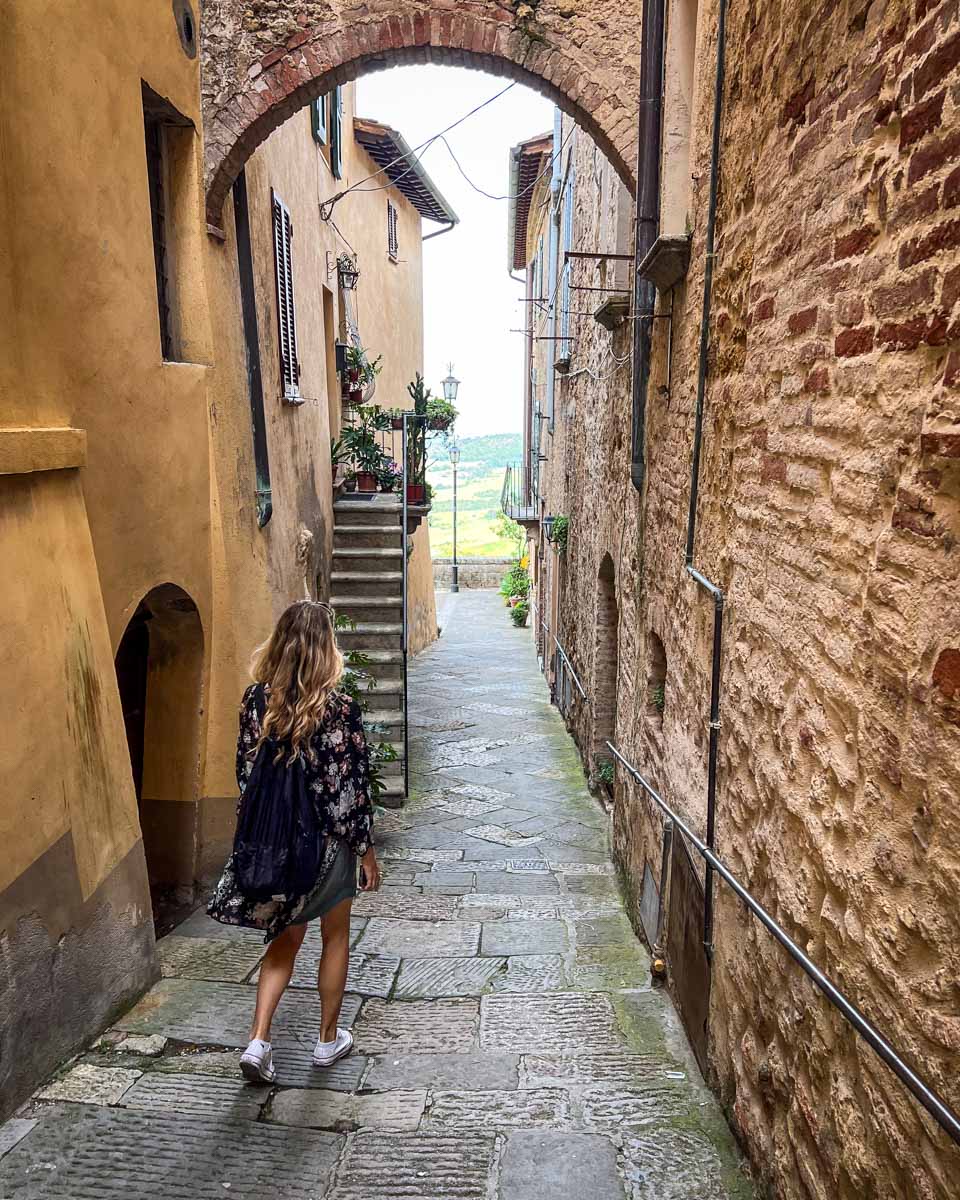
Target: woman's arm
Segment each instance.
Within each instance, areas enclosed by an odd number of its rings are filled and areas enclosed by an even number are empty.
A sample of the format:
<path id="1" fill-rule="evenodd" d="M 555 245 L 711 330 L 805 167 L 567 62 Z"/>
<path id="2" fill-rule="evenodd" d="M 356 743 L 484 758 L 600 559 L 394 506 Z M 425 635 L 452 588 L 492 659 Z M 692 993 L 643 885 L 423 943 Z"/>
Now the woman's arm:
<path id="1" fill-rule="evenodd" d="M 356 856 L 363 857 L 373 845 L 373 813 L 369 784 L 369 752 L 363 727 L 362 714 L 358 704 L 351 699 L 345 710 L 342 729 L 343 736 L 342 755 L 340 766 L 340 801 L 338 805 L 337 831 L 346 841 Z"/>
<path id="2" fill-rule="evenodd" d="M 252 685 L 245 690 L 240 709 L 236 762 L 236 773 L 239 790 L 242 795 L 251 774 L 261 734 L 260 718 L 256 702 L 256 685 Z"/>

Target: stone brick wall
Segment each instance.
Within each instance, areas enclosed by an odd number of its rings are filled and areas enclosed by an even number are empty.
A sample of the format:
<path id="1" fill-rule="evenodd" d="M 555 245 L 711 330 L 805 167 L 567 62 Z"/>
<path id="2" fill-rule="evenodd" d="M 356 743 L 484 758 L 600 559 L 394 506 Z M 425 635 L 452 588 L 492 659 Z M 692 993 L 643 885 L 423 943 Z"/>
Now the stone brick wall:
<path id="1" fill-rule="evenodd" d="M 458 558 L 458 583 L 461 588 L 499 588 L 501 580 L 516 560 L 476 557 Z M 451 586 L 453 574 L 452 565 L 452 558 L 435 558 L 433 560 L 434 584 L 439 589 L 445 589 Z"/>
<path id="2" fill-rule="evenodd" d="M 624 0 L 618 5 L 615 25 L 603 0 L 467 0 L 382 0 L 375 4 L 336 0 L 299 0 L 281 5 L 272 0 L 207 0 L 203 7 L 202 50 L 208 221 L 218 226 L 223 201 L 243 162 L 272 131 L 313 98 L 373 68 L 425 61 L 473 67 L 519 80 L 551 96 L 565 111 L 574 112 L 626 179 L 632 178 L 636 155 L 636 124 L 641 0 Z"/>
<path id="3" fill-rule="evenodd" d="M 760 900 L 951 1104 L 960 1108 L 957 886 L 960 842 L 960 606 L 957 602 L 960 519 L 960 186 L 960 21 L 956 3 L 771 3 L 730 0 L 714 305 L 695 562 L 726 592 L 718 825 L 719 851 Z M 630 373 L 610 370 L 630 340 L 582 318 L 545 470 L 548 510 L 570 514 L 558 634 L 593 700 L 573 705 L 573 729 L 589 755 L 604 664 L 597 656 L 600 565 L 610 554 L 619 606 L 617 740 L 626 754 L 697 828 L 704 829 L 712 605 L 684 571 L 709 162 L 716 5 L 701 4 L 692 127 L 691 266 L 687 281 L 657 303 L 673 312 L 670 386 L 667 321 L 657 323 L 647 423 L 647 484 L 642 498 L 630 486 Z M 786 1198 L 949 1197 L 960 1175 L 958 1157 L 889 1072 L 727 891 L 719 890 L 709 1027 L 711 1073 L 762 1177 Z M 621 774 L 616 787 L 615 842 L 628 884 L 638 891 L 645 861 L 660 875 L 660 818 Z M 602 192 L 611 168 L 595 162 L 585 137 L 578 141 L 577 248 L 609 246 L 617 225 Z M 651 702 L 651 688 L 665 668 L 662 710 Z"/>

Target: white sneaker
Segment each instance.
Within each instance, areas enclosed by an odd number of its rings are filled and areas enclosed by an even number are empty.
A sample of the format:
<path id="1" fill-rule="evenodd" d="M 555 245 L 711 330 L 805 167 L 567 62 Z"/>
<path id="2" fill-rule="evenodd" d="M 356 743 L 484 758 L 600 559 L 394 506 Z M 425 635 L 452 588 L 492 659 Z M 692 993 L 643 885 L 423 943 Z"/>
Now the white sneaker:
<path id="1" fill-rule="evenodd" d="M 348 1030 L 338 1028 L 335 1039 L 328 1042 L 318 1039 L 312 1060 L 314 1065 L 320 1067 L 328 1067 L 350 1052 L 353 1047 L 354 1041 L 352 1033 Z"/>
<path id="2" fill-rule="evenodd" d="M 249 1044 L 240 1059 L 240 1068 L 243 1075 L 248 1081 L 269 1084 L 276 1081 L 276 1072 L 272 1060 L 272 1047 L 270 1043 L 260 1039 L 253 1039 Z"/>

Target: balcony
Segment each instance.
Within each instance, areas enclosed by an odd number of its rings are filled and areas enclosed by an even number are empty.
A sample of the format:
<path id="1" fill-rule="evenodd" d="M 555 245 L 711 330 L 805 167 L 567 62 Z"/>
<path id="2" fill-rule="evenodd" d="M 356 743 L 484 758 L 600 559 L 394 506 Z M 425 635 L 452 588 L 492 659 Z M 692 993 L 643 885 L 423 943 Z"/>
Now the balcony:
<path id="1" fill-rule="evenodd" d="M 522 525 L 530 534 L 539 524 L 539 516 L 533 496 L 532 482 L 529 469 L 517 463 L 506 467 L 501 497 L 501 508 L 505 515 Z"/>

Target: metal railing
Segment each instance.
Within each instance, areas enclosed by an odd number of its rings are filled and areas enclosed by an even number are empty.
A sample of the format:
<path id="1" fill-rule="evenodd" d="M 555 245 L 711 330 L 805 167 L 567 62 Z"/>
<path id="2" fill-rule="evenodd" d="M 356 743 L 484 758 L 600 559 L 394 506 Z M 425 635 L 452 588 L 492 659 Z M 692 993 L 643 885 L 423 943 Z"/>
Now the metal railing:
<path id="1" fill-rule="evenodd" d="M 960 1119 L 940 1096 L 908 1066 L 881 1034 L 859 1010 L 813 962 L 732 873 L 716 854 L 661 797 L 647 780 L 634 768 L 611 741 L 606 742 L 607 747 L 623 767 L 701 856 L 709 868 L 724 881 L 769 932 L 787 951 L 816 986 L 862 1037 L 955 1143 L 960 1144 Z"/>
<path id="2" fill-rule="evenodd" d="M 511 519 L 519 521 L 535 520 L 537 513 L 533 494 L 531 474 L 527 466 L 519 464 L 511 464 L 506 467 L 501 496 L 501 510 Z"/>

